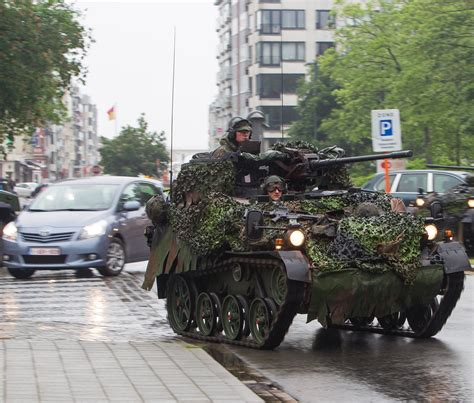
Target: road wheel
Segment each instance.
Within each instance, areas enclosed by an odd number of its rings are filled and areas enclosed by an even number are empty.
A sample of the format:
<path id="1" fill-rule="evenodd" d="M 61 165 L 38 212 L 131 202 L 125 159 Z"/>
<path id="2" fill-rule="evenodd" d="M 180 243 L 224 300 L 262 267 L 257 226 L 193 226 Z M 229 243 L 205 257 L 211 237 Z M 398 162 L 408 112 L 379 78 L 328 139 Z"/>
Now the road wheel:
<path id="1" fill-rule="evenodd" d="M 29 269 L 31 268 L 26 269 L 10 268 L 8 268 L 8 272 L 14 277 L 20 279 L 25 279 L 29 278 L 34 274 L 35 270 L 36 269 Z"/>
<path id="2" fill-rule="evenodd" d="M 224 299 L 222 303 L 222 311 L 221 315 L 224 332 L 226 337 L 231 340 L 237 340 L 242 337 L 243 329 L 245 320 L 242 307 L 239 301 L 236 296 L 232 295 L 227 295 Z"/>
<path id="3" fill-rule="evenodd" d="M 216 330 L 217 326 L 217 313 L 215 305 L 213 300 L 211 296 L 207 293 L 203 292 L 198 296 L 196 304 L 196 321 L 199 331 L 205 336 L 210 336 L 214 334 Z"/>
<path id="4" fill-rule="evenodd" d="M 193 320 L 194 305 L 195 299 L 193 288 L 187 280 L 181 275 L 177 274 L 173 274 L 168 281 L 167 288 L 167 298 L 166 305 L 167 307 L 168 321 L 173 330 L 178 334 L 187 331 L 191 328 Z"/>
<path id="5" fill-rule="evenodd" d="M 116 276 L 121 273 L 125 264 L 125 251 L 123 242 L 118 238 L 113 238 L 110 242 L 106 254 L 106 265 L 102 267 L 97 268 L 100 274 L 104 276 Z"/>
<path id="6" fill-rule="evenodd" d="M 271 327 L 272 320 L 269 307 L 262 298 L 256 298 L 251 303 L 249 316 L 250 322 L 250 327 L 251 333 L 255 341 L 259 344 L 263 344 L 266 338 L 268 337 Z"/>

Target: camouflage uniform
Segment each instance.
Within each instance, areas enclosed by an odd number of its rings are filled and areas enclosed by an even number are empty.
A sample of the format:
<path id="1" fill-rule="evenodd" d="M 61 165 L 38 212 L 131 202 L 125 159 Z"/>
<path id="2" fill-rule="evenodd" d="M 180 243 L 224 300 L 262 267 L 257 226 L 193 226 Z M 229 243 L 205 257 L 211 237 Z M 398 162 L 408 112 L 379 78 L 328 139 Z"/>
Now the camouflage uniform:
<path id="1" fill-rule="evenodd" d="M 237 152 L 240 150 L 240 146 L 236 139 L 236 132 L 244 130 L 250 132 L 250 136 L 252 131 L 251 123 L 247 119 L 236 117 L 230 121 L 229 126 L 226 133 L 220 140 L 220 145 L 217 149 L 212 152 L 212 158 L 222 158 L 226 153 L 233 152 Z"/>
<path id="2" fill-rule="evenodd" d="M 227 153 L 232 152 L 236 152 L 240 149 L 238 143 L 231 141 L 230 137 L 231 133 L 227 132 L 224 136 L 221 137 L 220 142 L 220 146 L 212 152 L 212 158 L 221 158 Z"/>

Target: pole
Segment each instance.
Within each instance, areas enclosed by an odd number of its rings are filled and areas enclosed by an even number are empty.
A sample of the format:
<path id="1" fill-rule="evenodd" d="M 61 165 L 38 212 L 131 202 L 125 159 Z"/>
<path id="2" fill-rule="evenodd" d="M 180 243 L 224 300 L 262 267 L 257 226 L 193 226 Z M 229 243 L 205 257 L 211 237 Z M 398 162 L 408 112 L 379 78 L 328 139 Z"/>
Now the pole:
<path id="1" fill-rule="evenodd" d="M 118 118 L 117 107 L 117 103 L 115 103 L 114 106 L 114 120 L 115 128 L 114 126 L 115 134 L 115 138 L 117 137 L 118 133 Z"/>
<path id="2" fill-rule="evenodd" d="M 170 139 L 170 174 L 169 178 L 170 182 L 170 199 L 172 195 L 173 171 L 173 141 L 174 119 L 174 97 L 175 75 L 175 65 L 176 43 L 176 27 L 174 27 L 174 32 L 173 55 L 172 78 L 172 83 L 171 106 L 171 116 Z"/>
<path id="3" fill-rule="evenodd" d="M 282 16 L 280 16 L 280 63 L 281 69 L 280 67 L 281 87 L 281 101 L 280 118 L 281 132 L 281 136 L 282 142 L 284 139 L 283 116 L 284 102 L 284 88 L 283 67 L 283 33 L 282 26 L 281 22 Z"/>

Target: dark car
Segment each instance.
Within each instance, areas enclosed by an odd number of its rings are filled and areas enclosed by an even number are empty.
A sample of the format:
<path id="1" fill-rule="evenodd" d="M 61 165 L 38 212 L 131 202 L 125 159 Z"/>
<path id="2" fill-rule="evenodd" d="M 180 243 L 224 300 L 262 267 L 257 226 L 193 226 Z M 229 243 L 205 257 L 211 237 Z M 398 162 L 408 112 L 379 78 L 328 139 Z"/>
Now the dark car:
<path id="1" fill-rule="evenodd" d="M 413 213 L 425 216 L 436 216 L 433 218 L 443 218 L 437 221 L 437 225 L 441 237 L 445 236 L 447 229 L 454 239 L 463 243 L 468 254 L 474 258 L 474 176 L 467 176 L 466 183 L 453 187 L 443 194 L 434 193 L 419 195 L 416 201 L 416 205 L 412 210 Z M 436 204 L 440 206 L 437 209 L 439 213 L 433 213 Z"/>
<path id="2" fill-rule="evenodd" d="M 18 278 L 28 278 L 37 270 L 73 269 L 77 270 L 95 268 L 104 276 L 115 276 L 121 272 L 125 263 L 146 260 L 149 252 L 143 236 L 144 230 L 150 222 L 145 213 L 145 204 L 153 196 L 162 192 L 161 183 L 155 180 L 133 177 L 99 176 L 97 177 L 64 181 L 50 185 L 35 198 L 27 208 L 20 213 L 17 220 L 6 225 L 3 232 L 3 263 L 11 274 Z"/>
<path id="3" fill-rule="evenodd" d="M 461 184 L 465 184 L 466 178 L 470 175 L 468 172 L 458 171 L 430 170 L 402 170 L 398 171 L 391 171 L 389 174 L 391 189 L 391 194 L 395 197 L 402 199 L 406 206 L 411 202 L 415 202 L 420 190 L 424 193 L 430 193 L 435 192 L 438 194 L 444 194 L 450 189 Z M 385 173 L 378 173 L 370 180 L 363 185 L 361 189 L 368 190 L 385 192 Z"/>

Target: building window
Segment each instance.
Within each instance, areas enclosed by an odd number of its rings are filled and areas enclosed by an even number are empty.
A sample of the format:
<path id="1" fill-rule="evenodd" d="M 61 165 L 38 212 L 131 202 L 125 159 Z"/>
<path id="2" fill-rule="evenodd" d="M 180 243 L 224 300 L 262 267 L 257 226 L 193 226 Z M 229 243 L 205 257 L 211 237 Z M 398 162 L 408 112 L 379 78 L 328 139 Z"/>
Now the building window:
<path id="1" fill-rule="evenodd" d="M 321 55 L 328 49 L 334 47 L 334 42 L 316 42 L 316 56 L 320 56 Z"/>
<path id="2" fill-rule="evenodd" d="M 283 10 L 282 13 L 282 22 L 281 20 L 282 29 L 305 29 L 305 10 Z"/>
<path id="3" fill-rule="evenodd" d="M 316 29 L 331 29 L 335 27 L 335 20 L 334 16 L 330 14 L 330 10 L 317 10 L 316 13 Z"/>
<path id="4" fill-rule="evenodd" d="M 280 42 L 259 42 L 256 47 L 257 51 L 257 59 L 260 65 L 274 65 L 279 66 L 281 58 L 280 46 Z"/>
<path id="5" fill-rule="evenodd" d="M 261 98 L 280 98 L 282 93 L 281 88 L 283 83 L 283 94 L 295 94 L 299 80 L 303 78 L 305 74 L 261 74 L 256 76 L 257 88 L 257 95 Z"/>
<path id="6" fill-rule="evenodd" d="M 257 28 L 261 34 L 280 34 L 281 29 L 305 29 L 305 10 L 259 10 L 257 13 Z"/>
<path id="7" fill-rule="evenodd" d="M 282 59 L 285 61 L 305 61 L 305 42 L 283 42 L 282 45 Z"/>
<path id="8" fill-rule="evenodd" d="M 281 18 L 280 10 L 262 10 L 257 12 L 257 26 L 260 33 L 265 34 L 279 34 L 281 31 L 281 27 L 280 16 Z"/>
<path id="9" fill-rule="evenodd" d="M 284 125 L 288 125 L 297 120 L 299 117 L 294 106 L 261 106 L 257 108 L 262 111 L 265 116 L 265 120 L 268 125 L 270 130 L 281 130 L 281 122 Z"/>

